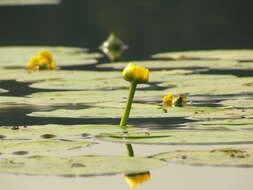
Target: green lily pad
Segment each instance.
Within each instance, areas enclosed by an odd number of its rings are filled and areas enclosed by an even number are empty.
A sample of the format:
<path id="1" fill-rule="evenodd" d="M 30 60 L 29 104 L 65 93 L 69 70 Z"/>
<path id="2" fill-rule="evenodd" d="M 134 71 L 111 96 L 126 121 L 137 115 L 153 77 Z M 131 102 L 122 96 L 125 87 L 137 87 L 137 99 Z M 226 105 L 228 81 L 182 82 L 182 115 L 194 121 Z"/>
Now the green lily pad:
<path id="1" fill-rule="evenodd" d="M 0 136 L 3 136 L 5 140 L 6 139 L 32 139 L 43 138 L 43 135 L 48 134 L 52 134 L 55 138 L 60 139 L 71 137 L 71 139 L 76 139 L 74 138 L 80 139 L 82 136 L 82 134 L 89 134 L 96 135 L 102 133 L 109 132 L 113 133 L 114 132 L 122 132 L 125 130 L 132 130 L 137 129 L 133 127 L 129 127 L 122 129 L 120 126 L 116 125 L 62 125 L 50 124 L 48 125 L 40 125 L 28 126 L 24 127 L 22 126 L 15 128 L 8 126 L 1 126 L 0 129 Z"/>
<path id="2" fill-rule="evenodd" d="M 192 150 L 180 150 L 173 152 L 164 153 L 156 155 L 153 158 L 161 159 L 166 160 L 169 162 L 173 162 L 185 164 L 195 165 L 199 166 L 201 165 L 222 166 L 246 167 L 253 167 L 253 149 L 251 148 L 246 149 L 232 148 L 219 148 L 221 149 L 207 150 L 198 150 L 200 151 Z"/>
<path id="3" fill-rule="evenodd" d="M 253 100 L 251 99 L 230 99 L 232 100 L 227 100 L 220 102 L 222 104 L 226 106 L 238 107 L 243 108 L 253 108 Z"/>
<path id="4" fill-rule="evenodd" d="M 228 50 L 227 50 L 226 49 L 224 50 L 203 50 L 187 51 L 177 52 L 159 53 L 152 56 L 154 58 L 158 58 L 158 59 L 162 58 L 177 59 L 210 59 L 219 60 L 217 59 L 226 60 L 253 60 L 253 50 L 249 49 Z"/>
<path id="5" fill-rule="evenodd" d="M 202 121 L 196 122 L 189 124 L 193 127 L 202 128 L 202 129 L 207 128 L 219 128 L 236 129 L 252 129 L 253 127 L 253 119 L 242 118 L 236 119 L 230 119 L 220 120 Z"/>
<path id="6" fill-rule="evenodd" d="M 210 76 L 205 76 L 201 75 L 193 76 L 194 75 L 190 76 L 184 77 L 185 80 L 180 80 L 180 78 L 177 80 L 171 80 L 171 82 L 164 82 L 163 85 L 164 87 L 171 85 L 177 85 L 176 87 L 169 89 L 173 93 L 180 93 L 201 94 L 207 94 L 211 95 L 228 94 L 249 93 L 253 91 L 253 88 L 250 86 L 245 85 L 245 84 L 253 81 L 253 77 L 240 77 L 242 78 L 221 75 L 221 77 L 215 79 L 216 75 Z"/>
<path id="7" fill-rule="evenodd" d="M 51 92 L 47 92 L 35 93 L 27 97 L 26 102 L 32 104 L 44 104 L 42 105 L 64 104 L 68 103 L 75 104 L 86 104 L 106 102 L 113 102 L 111 101 L 119 102 L 123 100 L 124 95 L 127 95 L 127 90 L 122 90 L 112 91 L 114 92 L 107 90 L 109 91 L 65 91 Z"/>
<path id="8" fill-rule="evenodd" d="M 192 115 L 193 118 L 198 118 L 198 119 L 202 118 L 211 119 L 226 119 L 230 118 L 234 119 L 238 118 L 236 119 L 242 118 L 249 117 L 253 115 L 253 109 L 244 109 L 246 110 L 240 109 L 217 109 L 216 112 L 197 112 Z"/>
<path id="9" fill-rule="evenodd" d="M 33 84 L 29 86 L 35 88 L 50 89 L 60 89 L 65 90 L 65 89 L 69 90 L 80 89 L 87 89 L 92 90 L 101 89 L 105 89 L 124 88 L 128 88 L 129 86 L 128 82 L 124 81 L 121 77 L 115 78 L 102 78 L 99 74 L 95 72 L 95 73 L 90 72 L 89 74 L 93 74 L 94 79 L 92 80 L 87 80 L 85 76 L 86 75 L 81 75 L 83 79 L 75 80 L 71 80 L 67 78 L 67 80 L 63 79 L 48 80 L 40 82 L 33 83 Z M 97 79 L 94 77 L 97 76 Z"/>
<path id="10" fill-rule="evenodd" d="M 56 61 L 57 66 L 81 65 L 88 64 L 92 64 L 96 63 L 96 58 L 101 57 L 101 55 L 97 53 L 88 53 L 86 49 L 71 47 L 61 47 L 39 46 L 3 46 L 1 47 L 0 48 L 0 66 L 3 67 L 21 67 L 25 68 L 29 60 L 37 55 L 38 52 L 42 50 L 47 50 L 51 52 L 53 56 L 53 57 Z"/>
<path id="11" fill-rule="evenodd" d="M 83 147 L 85 147 L 92 143 L 88 142 L 78 141 L 64 141 L 53 139 L 34 139 L 32 140 L 0 140 L 1 142 L 0 152 L 3 154 L 7 154 L 19 152 L 41 152 L 52 151 L 65 150 Z"/>
<path id="12" fill-rule="evenodd" d="M 159 70 L 164 72 L 165 69 L 169 74 L 187 74 L 187 71 L 190 73 L 201 68 L 218 68 L 222 69 L 227 68 L 231 69 L 232 68 L 239 68 L 240 64 L 236 61 L 230 60 L 179 60 L 181 61 L 175 60 L 166 61 L 158 60 L 150 60 L 146 61 L 133 61 L 132 63 L 145 67 L 149 68 L 152 72 Z M 119 62 L 115 63 L 99 65 L 97 66 L 100 68 L 111 68 L 123 70 L 129 62 Z M 182 69 L 186 69 L 184 68 L 189 68 L 186 70 L 182 70 Z M 181 70 L 177 70 L 181 68 L 182 68 Z"/>
<path id="13" fill-rule="evenodd" d="M 168 144 L 177 145 L 183 144 L 187 145 L 196 144 L 222 144 L 253 143 L 253 131 L 244 131 L 216 130 L 218 131 L 212 130 L 173 130 L 167 131 L 163 131 L 149 132 L 134 132 L 127 133 L 103 134 L 95 136 L 100 139 L 105 140 L 116 142 L 128 143 L 157 144 Z"/>
<path id="14" fill-rule="evenodd" d="M 142 172 L 165 165 L 165 162 L 157 159 L 134 157 L 110 156 L 70 156 L 66 157 L 62 156 L 50 156 L 34 155 L 36 156 L 22 157 L 12 158 L 0 160 L 0 172 L 9 173 L 23 174 L 36 175 L 56 175 L 73 176 L 80 175 L 84 176 L 109 174 L 122 173 Z"/>

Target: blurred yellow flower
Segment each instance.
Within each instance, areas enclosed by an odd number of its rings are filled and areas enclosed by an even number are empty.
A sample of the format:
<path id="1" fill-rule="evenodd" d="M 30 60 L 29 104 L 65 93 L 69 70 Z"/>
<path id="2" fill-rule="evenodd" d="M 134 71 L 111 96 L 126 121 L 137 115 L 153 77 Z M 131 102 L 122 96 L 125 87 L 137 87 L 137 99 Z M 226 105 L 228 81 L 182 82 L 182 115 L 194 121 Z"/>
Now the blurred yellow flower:
<path id="1" fill-rule="evenodd" d="M 150 172 L 142 172 L 144 173 L 140 173 L 130 174 L 124 175 L 125 180 L 129 185 L 131 189 L 133 189 L 139 184 L 141 184 L 150 180 L 151 178 Z"/>
<path id="2" fill-rule="evenodd" d="M 164 96 L 163 99 L 163 106 L 166 108 L 168 108 L 176 106 L 184 106 L 186 103 L 186 96 L 182 94 L 178 95 L 168 94 Z"/>
<path id="3" fill-rule="evenodd" d="M 138 84 L 143 83 L 147 83 L 149 79 L 149 69 L 130 63 L 125 68 L 122 73 L 123 78 L 128 81 L 130 82 L 134 82 Z"/>
<path id="4" fill-rule="evenodd" d="M 50 52 L 46 51 L 40 51 L 37 56 L 31 59 L 27 64 L 27 68 L 28 72 L 30 72 L 38 70 L 52 70 L 56 69 L 56 64 Z"/>

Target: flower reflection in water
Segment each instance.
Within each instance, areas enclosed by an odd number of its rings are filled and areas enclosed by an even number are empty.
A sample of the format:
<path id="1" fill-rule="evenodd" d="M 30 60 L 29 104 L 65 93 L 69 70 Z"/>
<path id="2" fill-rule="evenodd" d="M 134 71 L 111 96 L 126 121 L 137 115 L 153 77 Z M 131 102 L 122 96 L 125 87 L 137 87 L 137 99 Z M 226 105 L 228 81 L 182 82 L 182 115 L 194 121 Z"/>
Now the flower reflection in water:
<path id="1" fill-rule="evenodd" d="M 124 175 L 124 180 L 125 178 L 126 183 L 128 183 L 131 189 L 133 189 L 138 185 L 146 182 L 150 180 L 151 180 L 151 175 L 149 171 L 144 171 L 146 172 L 133 173 L 129 173 Z M 126 144 L 126 146 L 129 158 L 130 157 L 134 157 L 134 152 L 133 148 L 131 144 Z"/>
<path id="2" fill-rule="evenodd" d="M 124 176 L 125 180 L 129 185 L 132 188 L 130 189 L 134 189 L 138 184 L 141 184 L 150 180 L 151 180 L 151 176 L 149 171 L 146 172 L 138 173 L 125 174 Z"/>

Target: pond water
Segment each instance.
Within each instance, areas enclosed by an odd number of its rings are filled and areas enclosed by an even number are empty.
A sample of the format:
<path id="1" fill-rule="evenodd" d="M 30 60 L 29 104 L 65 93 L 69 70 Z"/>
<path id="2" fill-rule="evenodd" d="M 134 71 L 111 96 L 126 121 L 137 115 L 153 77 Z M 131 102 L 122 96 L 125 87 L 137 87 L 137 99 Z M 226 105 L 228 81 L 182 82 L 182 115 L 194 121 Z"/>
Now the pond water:
<path id="1" fill-rule="evenodd" d="M 32 190 L 59 189 L 64 190 L 103 189 L 131 189 L 125 177 L 137 184 L 136 189 L 151 190 L 157 189 L 162 190 L 252 190 L 253 186 L 253 58 L 252 42 L 251 8 L 253 2 L 223 2 L 215 0 L 210 3 L 186 0 L 180 1 L 149 0 L 132 2 L 128 1 L 104 1 L 62 0 L 61 4 L 46 6 L 0 6 L 0 20 L 2 24 L 0 35 L 0 172 L 1 189 L 9 190 Z M 127 60 L 150 69 L 150 80 L 148 84 L 138 85 L 127 128 L 119 128 L 119 124 L 127 96 L 129 84 L 121 78 L 121 71 L 128 64 Z M 117 62 L 110 63 L 108 58 L 98 53 L 98 48 L 111 32 L 116 32 L 129 48 Z M 24 65 L 41 50 L 49 50 L 57 62 L 57 71 L 39 71 L 27 73 Z M 162 98 L 167 94 L 183 94 L 186 98 L 186 105 L 165 107 Z M 209 49 L 208 51 L 173 52 L 173 51 L 194 50 Z M 49 46 L 73 46 L 71 47 L 47 47 Z M 130 146 L 135 156 L 130 155 Z M 139 179 L 132 178 L 137 175 Z M 220 49 L 216 51 L 210 49 Z"/>
<path id="2" fill-rule="evenodd" d="M 133 142 L 132 147 L 136 158 L 144 157 L 151 158 L 166 152 L 188 151 L 225 150 L 229 148 L 235 152 L 230 155 L 230 161 L 220 164 L 218 159 L 213 161 L 220 167 L 210 165 L 209 161 L 205 161 L 204 164 L 186 164 L 175 163 L 176 157 L 162 167 L 157 167 L 148 170 L 152 179 L 140 185 L 137 185 L 137 189 L 175 189 L 179 190 L 192 189 L 228 189 L 232 190 L 243 189 L 247 190 L 252 188 L 252 167 L 251 162 L 237 166 L 227 164 L 234 161 L 232 157 L 237 156 L 247 159 L 248 155 L 242 150 L 251 150 L 252 137 L 234 137 L 234 134 L 240 133 L 241 129 L 245 135 L 252 130 L 252 111 L 251 101 L 253 92 L 248 84 L 253 80 L 253 71 L 249 68 L 229 68 L 236 67 L 238 63 L 231 63 L 226 69 L 224 65 L 206 61 L 208 65 L 202 66 L 196 59 L 198 66 L 192 67 L 192 61 L 177 62 L 162 60 L 174 67 L 172 71 L 159 61 L 151 60 L 148 64 L 151 70 L 152 81 L 147 85 L 140 86 L 137 91 L 134 103 L 139 107 L 134 107 L 132 115 L 129 120 L 129 125 L 136 126 L 138 131 L 152 136 L 143 136 L 130 138 L 129 142 Z M 116 75 L 121 71 L 121 63 L 105 64 L 103 59 L 96 64 L 84 66 L 64 66 L 52 77 L 48 79 L 38 73 L 27 75 L 23 70 L 9 67 L 5 71 L 9 79 L 0 81 L 0 85 L 6 92 L 1 93 L 2 103 L 0 125 L 12 127 L 13 132 L 9 134 L 2 133 L 7 141 L 12 135 L 21 130 L 26 134 L 26 129 L 33 130 L 32 126 L 39 128 L 49 124 L 78 127 L 82 125 L 119 125 L 124 98 L 119 99 L 108 96 L 109 104 L 106 103 L 107 99 L 97 102 L 87 99 L 73 99 L 77 94 L 84 93 L 102 94 L 106 97 L 108 93 L 112 96 L 118 92 L 126 94 L 127 88 L 124 83 L 115 84 L 120 78 Z M 21 175 L 0 173 L 0 178 L 2 182 L 2 187 L 9 190 L 24 189 L 79 189 L 87 188 L 94 189 L 108 188 L 113 189 L 130 189 L 124 178 L 124 172 L 117 172 L 109 175 L 101 174 L 81 177 L 77 175 L 64 177 L 52 175 L 24 175 L 22 170 Z M 71 134 L 61 137 L 60 133 L 53 130 L 54 126 L 51 126 L 52 130 L 37 134 L 46 139 L 53 139 L 57 138 L 61 141 L 84 140 L 92 143 L 86 147 L 65 150 L 47 151 L 40 150 L 42 155 L 49 156 L 77 156 L 87 155 L 104 156 L 121 156 L 126 157 L 128 153 L 123 140 L 104 137 L 94 138 L 100 132 L 82 132 L 80 137 Z M 170 108 L 165 111 L 161 109 L 162 104 L 161 99 L 165 92 L 171 89 L 182 91 L 181 85 L 187 87 L 197 85 L 200 89 L 190 88 L 187 92 L 187 103 L 186 107 Z M 15 160 L 24 156 L 36 156 L 37 152 L 20 149 L 1 155 L 2 159 L 14 159 L 13 163 L 23 163 Z M 214 137 L 207 140 L 208 136 L 203 138 L 198 135 L 196 139 L 188 140 L 199 132 L 205 136 L 205 130 L 209 133 L 208 129 L 218 132 L 224 130 L 229 134 L 232 129 L 231 138 L 221 135 L 227 140 L 219 142 L 220 138 Z M 80 78 L 74 75 L 67 79 L 60 73 L 65 72 L 69 73 L 79 71 L 89 73 L 97 73 L 87 81 L 94 82 L 94 87 L 85 82 L 79 84 Z M 192 131 L 192 135 L 185 137 L 179 135 L 177 139 L 186 138 L 178 142 L 170 141 L 167 137 L 173 136 L 174 132 L 179 130 L 186 133 Z M 107 87 L 107 77 L 116 82 L 109 88 L 101 88 L 100 81 Z M 206 80 L 210 88 L 206 88 L 200 83 L 194 84 L 195 79 L 200 80 Z M 220 89 L 215 85 L 216 77 L 223 83 Z M 149 109 L 154 107 L 161 112 L 149 113 Z M 225 111 L 223 115 L 212 114 L 215 109 L 219 113 Z M 72 80 L 71 86 L 63 85 L 68 80 Z M 187 156 L 186 160 L 191 161 L 195 159 Z M 61 99 L 70 95 L 71 99 Z M 213 115 L 206 116 L 202 113 L 209 113 Z M 14 72 L 14 77 L 7 73 Z M 111 107 L 118 112 L 110 111 Z M 147 64 L 141 61 L 137 64 Z M 94 113 L 88 113 L 94 108 Z M 138 137 L 144 141 L 138 142 Z M 42 86 L 48 81 L 49 85 Z M 82 164 L 74 164 L 78 167 Z M 239 101 L 235 105 L 234 101 Z M 155 137 L 155 132 L 159 133 Z M 245 105 L 244 101 L 248 101 Z"/>

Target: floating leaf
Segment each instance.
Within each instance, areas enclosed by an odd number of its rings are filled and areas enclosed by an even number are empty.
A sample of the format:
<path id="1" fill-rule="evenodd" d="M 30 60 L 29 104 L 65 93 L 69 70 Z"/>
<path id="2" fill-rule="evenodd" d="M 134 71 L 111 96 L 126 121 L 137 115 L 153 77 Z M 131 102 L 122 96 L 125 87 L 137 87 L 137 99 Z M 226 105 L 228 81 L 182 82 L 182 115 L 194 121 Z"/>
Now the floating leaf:
<path id="1" fill-rule="evenodd" d="M 251 148 L 244 149 L 228 147 L 229 148 L 224 148 L 209 150 L 198 150 L 200 151 L 192 150 L 180 150 L 173 152 L 164 153 L 156 155 L 152 158 L 154 158 L 166 160 L 169 162 L 173 162 L 185 164 L 195 165 L 199 166 L 202 165 L 223 166 L 245 167 L 253 167 L 253 149 Z"/>
<path id="2" fill-rule="evenodd" d="M 215 75 L 210 76 L 196 75 L 190 75 L 192 76 L 178 77 L 177 76 L 177 80 L 171 80 L 171 82 L 164 82 L 163 85 L 164 87 L 171 85 L 178 85 L 174 88 L 169 89 L 173 93 L 190 93 L 191 95 L 196 94 L 200 94 L 219 95 L 217 94 L 223 95 L 230 94 L 247 93 L 252 92 L 253 88 L 250 86 L 246 86 L 245 84 L 250 82 L 253 81 L 253 77 L 245 77 L 241 78 L 229 76 L 225 76 L 221 75 L 219 77 Z"/>
<path id="3" fill-rule="evenodd" d="M 1 126 L 0 129 L 0 135 L 4 136 L 6 140 L 7 139 L 32 139 L 43 138 L 43 135 L 48 134 L 55 136 L 55 138 L 60 139 L 67 138 L 72 136 L 77 136 L 78 139 L 82 137 L 82 134 L 90 134 L 94 135 L 107 132 L 122 132 L 124 131 L 120 126 L 116 125 L 64 125 L 48 124 L 50 125 L 45 125 L 23 126 L 19 126 L 15 128 L 8 126 Z M 133 127 L 128 127 L 124 129 L 131 130 L 136 129 Z"/>
<path id="4" fill-rule="evenodd" d="M 71 149 L 76 148 L 85 147 L 92 143 L 88 142 L 78 141 L 64 141 L 53 139 L 36 139 L 32 140 L 0 140 L 1 142 L 0 152 L 3 154 L 17 153 L 22 151 L 23 152 L 39 152 L 54 151 Z"/>
<path id="5" fill-rule="evenodd" d="M 190 124 L 192 127 L 203 128 L 201 129 L 208 128 L 213 128 L 220 129 L 218 128 L 236 129 L 253 129 L 253 119 L 242 118 L 238 118 L 236 119 L 232 119 L 218 120 L 204 121 L 194 122 Z"/>
<path id="6" fill-rule="evenodd" d="M 93 175 L 99 175 L 108 174 L 123 173 L 142 172 L 165 165 L 165 162 L 155 159 L 136 157 L 109 156 L 70 156 L 66 157 L 62 156 L 49 156 L 35 155 L 35 156 L 11 158 L 0 160 L 0 172 L 9 173 L 23 174 L 36 175 L 54 175 L 73 176 L 80 175 L 84 176 Z"/>
<path id="7" fill-rule="evenodd" d="M 114 77 L 116 78 L 111 77 L 111 78 L 106 77 L 106 78 L 99 77 L 99 73 L 94 72 L 93 75 L 94 79 L 92 80 L 87 80 L 87 78 L 82 75 L 82 79 L 80 78 L 79 80 L 63 79 L 48 80 L 40 82 L 35 83 L 29 86 L 35 88 L 50 89 L 73 90 L 78 89 L 93 90 L 97 89 L 98 90 L 102 90 L 120 88 L 127 88 L 128 86 L 127 82 L 126 82 L 119 77 L 119 78 Z M 91 72 L 88 74 L 92 74 Z"/>
<path id="8" fill-rule="evenodd" d="M 158 144 L 186 144 L 184 145 L 191 144 L 226 144 L 249 143 L 253 143 L 253 131 L 232 131 L 228 130 L 224 131 L 220 130 L 215 131 L 213 130 L 173 130 L 169 131 L 143 132 L 139 132 L 133 133 L 135 132 L 127 133 L 105 134 L 97 135 L 97 138 L 110 141 L 117 142 L 129 143 Z"/>
<path id="9" fill-rule="evenodd" d="M 217 59 L 226 60 L 253 60 L 253 50 L 249 49 L 239 49 L 237 50 L 200 50 L 190 51 L 174 52 L 162 53 L 156 54 L 151 57 L 156 58 L 160 58 L 179 59 L 210 59 L 219 60 Z"/>
<path id="10" fill-rule="evenodd" d="M 226 100 L 219 103 L 222 104 L 226 106 L 231 106 L 241 108 L 253 108 L 253 100 L 251 99 L 233 99 L 229 100 Z"/>
<path id="11" fill-rule="evenodd" d="M 44 50 L 50 51 L 53 55 L 57 65 L 60 66 L 79 65 L 92 64 L 96 63 L 96 58 L 100 57 L 100 54 L 96 53 L 88 53 L 87 50 L 81 48 L 69 47 L 61 47 L 39 46 L 3 46 L 1 47 L 0 48 L 0 66 L 3 67 L 21 67 L 25 68 L 28 61 L 38 53 L 39 51 Z"/>
<path id="12" fill-rule="evenodd" d="M 223 69 L 227 68 L 229 69 L 234 68 L 238 68 L 241 64 L 236 61 L 228 60 L 199 60 L 179 60 L 181 61 L 175 60 L 166 61 L 160 60 L 149 60 L 145 61 L 138 61 L 132 62 L 132 63 L 140 65 L 140 66 L 149 68 L 152 71 L 160 71 L 164 72 L 166 70 L 168 74 L 183 74 L 187 71 L 193 72 L 195 70 L 202 69 L 206 68 L 206 69 L 210 68 Z M 119 70 L 121 70 L 129 63 L 127 62 L 119 62 L 115 63 L 98 65 L 98 68 L 111 68 Z M 181 71 L 184 69 L 184 72 Z M 181 69 L 181 70 L 177 70 L 177 69 Z M 169 70 L 170 72 L 167 71 Z"/>

